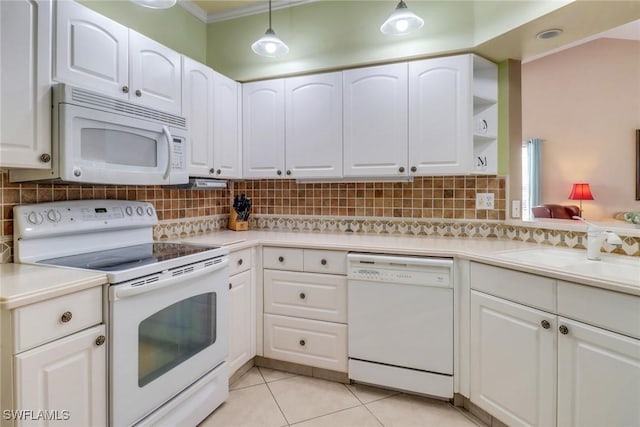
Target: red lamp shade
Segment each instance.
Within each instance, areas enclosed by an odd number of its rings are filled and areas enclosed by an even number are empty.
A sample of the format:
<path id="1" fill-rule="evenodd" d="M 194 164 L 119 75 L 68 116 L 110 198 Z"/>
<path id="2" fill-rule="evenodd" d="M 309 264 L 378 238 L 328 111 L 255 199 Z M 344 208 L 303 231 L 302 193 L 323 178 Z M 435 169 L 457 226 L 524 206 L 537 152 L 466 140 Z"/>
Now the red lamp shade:
<path id="1" fill-rule="evenodd" d="M 593 196 L 588 183 L 574 183 L 569 197 L 570 200 L 594 200 Z"/>

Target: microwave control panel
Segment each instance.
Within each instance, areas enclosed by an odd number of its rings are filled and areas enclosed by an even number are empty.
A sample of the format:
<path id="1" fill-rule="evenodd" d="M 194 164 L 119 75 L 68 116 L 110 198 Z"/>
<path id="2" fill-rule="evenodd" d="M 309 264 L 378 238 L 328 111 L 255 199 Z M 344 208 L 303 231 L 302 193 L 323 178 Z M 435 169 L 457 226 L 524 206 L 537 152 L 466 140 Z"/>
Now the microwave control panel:
<path id="1" fill-rule="evenodd" d="M 173 138 L 172 163 L 172 169 L 184 169 L 186 166 L 185 162 L 186 152 L 186 143 L 185 139 L 181 138 Z"/>

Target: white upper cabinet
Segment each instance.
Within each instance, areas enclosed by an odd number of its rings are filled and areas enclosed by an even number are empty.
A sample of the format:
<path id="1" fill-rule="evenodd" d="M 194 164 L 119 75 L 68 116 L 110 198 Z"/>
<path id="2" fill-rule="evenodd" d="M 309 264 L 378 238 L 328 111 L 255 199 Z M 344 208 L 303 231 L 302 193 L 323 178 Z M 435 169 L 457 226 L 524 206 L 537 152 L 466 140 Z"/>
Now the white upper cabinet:
<path id="1" fill-rule="evenodd" d="M 51 107 L 50 88 L 52 3 L 48 1 L 0 1 L 0 167 L 23 167 L 47 169 L 51 167 Z"/>
<path id="2" fill-rule="evenodd" d="M 344 137 L 344 176 L 352 177 L 383 176 L 407 176 L 407 128 L 408 91 L 407 82 L 408 67 L 407 63 L 386 65 L 343 71 L 344 121 L 343 125 Z"/>
<path id="3" fill-rule="evenodd" d="M 214 89 L 213 100 L 213 161 L 214 177 L 219 178 L 239 178 L 241 174 L 240 160 L 241 156 L 240 131 L 241 104 L 240 99 L 240 84 L 233 80 L 214 71 L 213 76 Z"/>
<path id="4" fill-rule="evenodd" d="M 56 22 L 55 55 L 53 76 L 55 80 L 80 86 L 112 96 L 128 99 L 129 83 L 129 30 L 124 26 L 84 6 L 72 1 L 57 1 Z"/>
<path id="5" fill-rule="evenodd" d="M 182 86 L 183 94 L 182 98 L 183 102 L 182 111 L 187 120 L 189 136 L 188 157 L 188 171 L 190 176 L 211 176 L 214 172 L 212 167 L 213 159 L 213 110 L 214 72 L 208 67 L 184 56 L 183 61 L 183 82 Z"/>
<path id="6" fill-rule="evenodd" d="M 132 30 L 129 30 L 130 72 L 130 99 L 135 102 L 164 111 L 181 114 L 181 55 L 174 51 Z"/>
<path id="7" fill-rule="evenodd" d="M 472 59 L 471 55 L 458 56 L 424 60 L 409 63 L 409 161 L 410 173 L 418 175 L 447 174 L 458 174 L 470 172 L 473 149 L 470 122 L 472 108 L 470 88 Z"/>
<path id="8" fill-rule="evenodd" d="M 71 1 L 57 1 L 54 80 L 74 85 L 115 97 L 121 98 L 170 113 L 181 114 L 181 56 L 176 52 L 123 26 L 112 20 L 78 3 Z"/>
<path id="9" fill-rule="evenodd" d="M 342 177 L 342 72 L 331 73 L 290 78 L 285 79 L 286 167 L 286 177 L 302 178 Z"/>
<path id="10" fill-rule="evenodd" d="M 243 178 L 277 178 L 283 176 L 284 163 L 285 133 L 284 104 L 284 79 L 279 79 L 243 84 L 242 115 L 243 124 L 242 128 L 243 150 Z"/>

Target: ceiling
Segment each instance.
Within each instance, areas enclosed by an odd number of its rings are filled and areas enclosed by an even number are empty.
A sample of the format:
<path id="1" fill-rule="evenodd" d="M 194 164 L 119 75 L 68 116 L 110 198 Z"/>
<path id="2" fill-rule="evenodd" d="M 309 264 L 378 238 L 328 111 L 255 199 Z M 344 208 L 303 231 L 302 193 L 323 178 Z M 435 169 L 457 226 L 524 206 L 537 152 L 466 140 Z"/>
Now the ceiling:
<path id="1" fill-rule="evenodd" d="M 268 9 L 268 0 L 179 0 L 181 6 L 188 10 L 205 22 L 209 23 L 266 12 Z M 272 9 L 275 10 L 312 2 L 317 0 L 272 0 Z"/>

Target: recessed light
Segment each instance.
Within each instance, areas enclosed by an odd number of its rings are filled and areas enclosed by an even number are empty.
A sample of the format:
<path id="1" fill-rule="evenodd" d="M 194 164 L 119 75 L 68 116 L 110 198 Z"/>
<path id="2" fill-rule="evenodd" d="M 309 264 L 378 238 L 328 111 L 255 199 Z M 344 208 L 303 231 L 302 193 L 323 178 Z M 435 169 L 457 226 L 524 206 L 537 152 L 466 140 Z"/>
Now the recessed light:
<path id="1" fill-rule="evenodd" d="M 562 29 L 550 29 L 539 32 L 536 36 L 537 39 L 544 40 L 556 37 L 560 35 L 563 31 Z"/>

